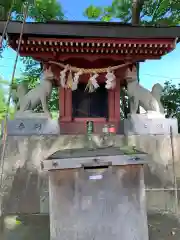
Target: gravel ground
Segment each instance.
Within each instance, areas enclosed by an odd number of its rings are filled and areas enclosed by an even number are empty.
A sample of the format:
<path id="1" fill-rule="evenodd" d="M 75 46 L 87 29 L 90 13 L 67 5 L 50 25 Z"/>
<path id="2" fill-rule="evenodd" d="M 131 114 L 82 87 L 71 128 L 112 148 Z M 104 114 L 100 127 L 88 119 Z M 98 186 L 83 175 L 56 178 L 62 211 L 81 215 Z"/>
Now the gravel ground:
<path id="1" fill-rule="evenodd" d="M 19 225 L 16 229 L 12 230 L 6 230 L 6 234 L 3 238 L 1 237 L 2 240 L 38 240 L 42 239 L 44 240 L 48 240 L 50 239 L 49 234 L 49 221 L 47 216 L 40 217 L 38 216 L 30 220 L 28 224 L 24 223 L 26 224 Z M 148 216 L 149 232 L 149 239 L 152 240 L 179 240 L 180 238 L 180 225 L 176 219 L 168 215 L 156 214 L 151 214 Z"/>

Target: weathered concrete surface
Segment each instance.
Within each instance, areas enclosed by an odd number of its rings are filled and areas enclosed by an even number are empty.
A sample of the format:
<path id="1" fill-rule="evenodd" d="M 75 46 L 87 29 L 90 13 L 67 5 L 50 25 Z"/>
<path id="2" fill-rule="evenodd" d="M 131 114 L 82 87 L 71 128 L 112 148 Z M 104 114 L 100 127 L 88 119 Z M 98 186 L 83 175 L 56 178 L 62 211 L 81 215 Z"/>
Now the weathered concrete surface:
<path id="1" fill-rule="evenodd" d="M 49 222 L 49 216 L 47 215 L 27 216 L 23 224 L 14 226 L 14 228 L 7 223 L 5 224 L 3 234 L 2 234 L 0 239 L 3 240 L 48 240 L 50 239 Z M 178 221 L 172 216 L 169 216 L 165 214 L 155 213 L 149 213 L 148 216 L 149 238 L 149 240 L 179 240 L 180 238 L 180 225 Z"/>
<path id="2" fill-rule="evenodd" d="M 79 239 L 119 240 L 120 236 L 122 240 L 132 240 L 136 239 L 141 240 L 149 240 L 148 234 L 147 219 L 145 200 L 144 178 L 142 165 L 127 165 L 125 166 L 114 166 L 102 169 L 77 169 L 53 171 L 49 172 L 49 190 L 51 198 L 50 199 L 50 218 L 51 240 L 68 239 L 72 239 L 76 236 Z M 91 177 L 101 174 L 102 178 L 97 180 L 98 181 L 91 180 Z"/>
<path id="3" fill-rule="evenodd" d="M 46 137 L 36 136 L 30 137 L 9 137 L 5 157 L 3 189 L 4 195 L 3 201 L 6 212 L 10 213 L 22 211 L 29 213 L 48 213 L 48 186 L 46 174 L 42 173 L 40 167 L 40 161 L 59 150 L 67 148 L 79 148 L 88 144 L 87 139 L 83 136 L 48 136 Z M 171 239 L 180 240 L 180 224 L 170 215 L 175 213 L 175 190 L 164 191 L 160 188 L 169 187 L 174 187 L 173 178 L 173 167 L 172 154 L 170 140 L 169 136 L 136 136 L 127 137 L 121 136 L 116 136 L 116 145 L 120 146 L 128 144 L 136 146 L 138 149 L 149 153 L 149 157 L 150 163 L 145 169 L 146 188 L 159 188 L 159 191 L 146 191 L 147 197 L 147 207 L 149 214 L 148 218 L 149 224 L 149 232 L 150 240 L 167 240 Z M 14 229 L 10 229 L 5 226 L 4 232 L 0 231 L 0 239 L 5 240 L 38 240 L 40 239 L 49 240 L 49 219 L 48 215 L 35 216 L 27 216 L 28 220 L 23 224 L 19 225 Z M 174 138 L 175 162 L 175 167 L 178 186 L 180 185 L 180 134 Z M 151 214 L 152 209 L 155 213 Z M 164 214 L 167 211 L 168 215 Z"/>
<path id="4" fill-rule="evenodd" d="M 37 112 L 36 114 L 36 118 L 34 118 L 33 113 L 29 113 L 31 114 L 31 119 L 30 116 L 27 118 L 17 118 L 13 120 L 8 120 L 7 123 L 7 134 L 10 136 L 22 136 L 41 135 L 59 135 L 60 133 L 59 123 L 58 120 L 48 119 L 43 113 L 39 113 L 37 117 Z"/>
<path id="5" fill-rule="evenodd" d="M 4 174 L 3 189 L 1 189 L 4 194 L 3 200 L 4 210 L 7 213 L 21 212 L 28 213 L 48 213 L 48 186 L 46 174 L 41 171 L 40 162 L 58 150 L 72 148 L 82 148 L 88 145 L 88 142 L 86 136 L 66 136 L 39 136 L 25 137 L 21 136 L 17 137 L 8 137 L 8 142 L 6 150 L 4 168 Z M 149 153 L 150 164 L 145 169 L 145 180 L 147 188 L 159 188 L 159 192 L 148 191 L 147 195 L 147 206 L 149 210 L 158 208 L 163 211 L 170 210 L 174 212 L 174 204 L 175 202 L 174 191 L 163 193 L 160 188 L 168 187 L 174 188 L 172 152 L 169 136 L 136 136 L 127 137 L 121 136 L 116 136 L 115 145 L 120 146 L 128 144 L 130 145 L 134 145 L 140 150 Z M 177 176 L 178 187 L 180 183 L 180 137 L 178 134 L 174 139 L 175 161 L 175 168 Z"/>

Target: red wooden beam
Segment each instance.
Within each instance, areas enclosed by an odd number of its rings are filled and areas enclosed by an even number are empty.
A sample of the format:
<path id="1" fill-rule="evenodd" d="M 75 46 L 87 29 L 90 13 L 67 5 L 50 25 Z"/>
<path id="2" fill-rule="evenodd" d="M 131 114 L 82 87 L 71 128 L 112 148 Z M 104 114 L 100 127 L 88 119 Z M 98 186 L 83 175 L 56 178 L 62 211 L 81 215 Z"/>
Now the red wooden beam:
<path id="1" fill-rule="evenodd" d="M 90 55 L 94 58 L 89 58 L 89 61 L 94 61 L 94 59 L 102 58 L 107 57 L 114 59 L 119 59 L 123 57 L 124 58 L 135 55 L 136 56 L 140 56 L 144 57 L 144 55 L 149 56 L 154 56 L 158 55 L 161 56 L 168 52 L 169 52 L 173 49 L 169 47 L 163 47 L 153 48 L 155 47 L 148 48 L 142 47 L 132 48 L 134 47 L 128 48 L 122 47 L 112 48 L 106 49 L 108 48 L 97 48 L 99 49 L 94 48 L 82 47 L 84 48 L 72 47 L 68 47 L 64 46 L 60 47 L 35 47 L 27 46 L 29 47 L 21 46 L 20 52 L 25 52 L 27 55 L 33 53 L 37 53 L 41 54 L 48 53 L 52 54 L 53 58 L 57 58 L 58 55 L 62 55 L 64 54 L 68 56 L 71 55 L 71 56 L 75 55 L 80 56 L 82 57 Z"/>
<path id="2" fill-rule="evenodd" d="M 51 52 L 51 50 L 55 50 L 59 51 L 62 50 L 67 51 L 65 50 L 77 52 L 76 51 L 78 50 L 79 51 L 83 49 L 84 52 L 94 50 L 94 51 L 98 50 L 99 51 L 103 50 L 104 51 L 109 50 L 107 51 L 114 50 L 128 50 L 132 49 L 136 50 L 140 48 L 141 49 L 147 50 L 156 49 L 171 49 L 175 47 L 174 41 L 173 43 L 172 40 L 169 44 L 169 42 L 161 43 L 129 43 L 115 44 L 111 45 L 110 42 L 107 46 L 107 44 L 105 44 L 98 46 L 97 44 L 92 46 L 90 45 L 80 44 L 76 45 L 68 45 L 69 43 L 67 44 L 67 46 L 65 41 L 62 45 L 56 44 L 58 45 L 43 44 L 43 42 L 40 44 L 39 45 L 37 41 L 32 41 L 35 43 L 30 42 L 28 45 L 27 42 L 25 42 L 21 44 L 21 47 L 26 48 L 37 50 L 40 49 L 46 49 L 48 48 Z M 16 48 L 19 45 L 16 43 L 12 43 L 11 46 Z"/>
<path id="3" fill-rule="evenodd" d="M 89 61 L 93 61 L 99 59 L 105 59 L 109 58 L 116 61 L 125 60 L 132 60 L 133 58 L 133 61 L 143 61 L 147 59 L 160 59 L 163 55 L 164 54 L 150 55 L 146 54 L 142 55 L 120 55 L 104 54 L 75 54 L 77 53 L 69 54 L 60 54 L 59 58 L 58 60 L 54 58 L 53 53 L 47 52 L 36 52 L 38 53 L 31 52 L 27 52 L 21 51 L 20 54 L 23 57 L 27 56 L 31 56 L 32 58 L 36 58 L 46 61 L 50 60 L 59 61 L 59 60 L 64 61 L 68 60 L 70 58 L 84 58 L 88 60 Z"/>
<path id="4" fill-rule="evenodd" d="M 56 45 L 46 45 L 40 44 L 42 45 L 34 44 L 21 44 L 21 51 L 30 52 L 47 52 L 45 51 L 54 52 L 64 52 L 68 54 L 71 53 L 78 53 L 80 52 L 85 54 L 86 53 L 95 53 L 100 54 L 98 53 L 105 54 L 116 54 L 119 52 L 123 54 L 130 53 L 128 52 L 132 51 L 136 53 L 140 51 L 168 51 L 174 49 L 175 46 L 174 46 L 172 42 L 171 44 L 124 44 L 112 46 L 98 46 L 100 47 L 94 46 L 68 46 L 62 45 L 64 46 Z M 12 48 L 16 49 L 18 45 L 16 44 L 11 44 Z"/>
<path id="5" fill-rule="evenodd" d="M 166 38 L 160 39 L 152 38 L 144 39 L 146 38 L 138 39 L 129 39 L 123 38 L 125 39 L 109 38 L 108 39 L 102 38 L 83 38 L 79 39 L 71 38 L 56 38 L 58 39 L 52 38 L 41 38 L 29 37 L 28 40 L 33 41 L 38 41 L 55 42 L 64 42 L 83 43 L 81 42 L 90 43 L 104 43 L 126 44 L 130 43 L 145 44 L 174 44 L 172 43 L 176 40 L 171 38 L 165 39 Z"/>

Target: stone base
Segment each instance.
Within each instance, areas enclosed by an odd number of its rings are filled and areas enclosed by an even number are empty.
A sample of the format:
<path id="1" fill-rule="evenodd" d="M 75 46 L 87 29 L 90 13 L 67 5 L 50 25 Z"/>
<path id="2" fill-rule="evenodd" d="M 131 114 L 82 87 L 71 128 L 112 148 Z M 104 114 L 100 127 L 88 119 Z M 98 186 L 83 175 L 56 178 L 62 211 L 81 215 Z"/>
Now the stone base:
<path id="1" fill-rule="evenodd" d="M 60 134 L 60 130 L 58 120 L 54 120 L 41 117 L 43 118 L 17 118 L 13 120 L 8 120 L 7 123 L 7 135 L 12 136 L 22 136 L 41 135 L 56 135 Z M 3 125 L 2 127 L 2 132 L 3 130 Z"/>
<path id="2" fill-rule="evenodd" d="M 177 119 L 169 118 L 171 119 L 163 118 L 163 116 L 159 116 L 159 114 L 156 118 L 154 114 L 152 118 L 152 116 L 147 114 L 130 114 L 127 119 L 124 120 L 124 134 L 127 135 L 154 135 L 152 134 L 159 135 L 157 134 L 162 135 L 170 134 L 170 127 L 172 127 L 172 131 L 174 135 L 178 134 L 178 126 Z"/>

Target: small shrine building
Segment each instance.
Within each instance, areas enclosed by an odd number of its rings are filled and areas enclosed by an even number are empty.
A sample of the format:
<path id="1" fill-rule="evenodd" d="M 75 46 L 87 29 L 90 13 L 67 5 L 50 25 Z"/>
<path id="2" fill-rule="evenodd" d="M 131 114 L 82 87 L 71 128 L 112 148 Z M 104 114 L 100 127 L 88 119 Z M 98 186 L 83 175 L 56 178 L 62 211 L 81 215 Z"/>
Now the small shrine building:
<path id="1" fill-rule="evenodd" d="M 87 121 L 93 121 L 94 125 L 94 133 L 102 132 L 103 124 L 113 124 L 118 132 L 120 121 L 120 88 L 126 84 L 126 73 L 128 68 L 132 68 L 137 62 L 142 62 L 149 59 L 158 59 L 175 49 L 176 45 L 179 28 L 175 27 L 152 27 L 134 26 L 117 23 L 89 22 L 54 21 L 43 23 L 26 23 L 24 29 L 20 50 L 20 56 L 25 57 L 29 56 L 43 64 L 46 68 L 50 65 L 55 77 L 53 85 L 59 89 L 59 107 L 60 111 L 59 118 L 60 129 L 62 134 L 82 134 L 86 132 L 86 125 Z M 16 51 L 18 45 L 22 23 L 13 21 L 9 24 L 8 29 L 9 43 L 10 47 Z M 6 22 L 0 22 L 0 31 L 1 33 Z"/>
<path id="2" fill-rule="evenodd" d="M 148 27 L 125 25 L 118 23 L 55 21 L 43 23 L 26 23 L 21 36 L 22 22 L 11 21 L 8 25 L 7 32 L 10 47 L 19 53 L 23 58 L 28 56 L 40 62 L 45 74 L 49 72 L 52 79 L 43 77 L 38 89 L 42 90 L 42 83 L 58 88 L 59 98 L 59 122 L 61 135 L 71 134 L 76 136 L 61 136 L 51 137 L 52 134 L 34 130 L 41 136 L 48 134 L 47 138 L 34 138 L 31 133 L 26 134 L 16 124 L 19 120 L 14 118 L 13 129 L 17 128 L 20 134 L 4 134 L 8 141 L 4 141 L 1 159 L 4 170 L 3 175 L 3 193 L 2 210 L 3 216 L 7 214 L 38 215 L 40 212 L 42 217 L 48 214 L 50 221 L 50 240 L 71 239 L 75 236 L 79 239 L 119 239 L 119 235 L 124 240 L 140 239 L 148 240 L 147 212 L 143 164 L 146 164 L 146 154 L 131 146 L 121 146 L 112 139 L 107 139 L 108 145 L 103 135 L 104 144 L 93 144 L 97 138 L 101 141 L 101 136 L 91 136 L 87 139 L 83 136 L 79 136 L 79 140 L 75 140 L 77 134 L 84 134 L 87 130 L 87 122 L 93 123 L 95 133 L 102 133 L 104 126 L 109 125 L 115 127 L 115 131 L 119 134 L 120 118 L 120 92 L 121 88 L 134 82 L 138 84 L 135 68 L 137 63 L 150 59 L 158 59 L 175 49 L 180 34 L 179 27 Z M 148 188 L 153 190 L 156 182 L 157 186 L 155 193 L 159 192 L 159 181 L 165 186 L 174 186 L 169 178 L 165 179 L 164 174 L 172 176 L 172 163 L 168 154 L 163 154 L 163 158 L 167 155 L 168 160 L 164 160 L 161 155 L 162 151 L 160 145 L 164 137 L 159 139 L 154 137 L 146 142 L 144 137 L 140 140 L 148 143 L 154 142 L 150 149 L 152 158 L 151 165 L 148 169 Z M 40 97 L 42 92 L 36 91 L 34 95 L 25 93 L 24 102 L 29 97 L 27 105 L 33 105 L 31 99 Z M 32 111 L 36 108 L 31 107 L 33 117 L 28 119 L 24 117 L 28 124 L 34 120 L 38 114 Z M 6 23 L 0 21 L 0 35 L 3 31 Z M 163 175 L 156 176 L 153 169 L 158 167 L 158 173 L 164 171 Z M 164 146 L 171 147 L 170 139 L 162 148 L 164 153 Z M 176 204 L 176 200 L 170 198 L 173 194 L 167 197 Z M 25 113 L 30 109 L 24 108 L 21 113 Z M 153 154 L 154 146 L 159 154 Z M 46 114 L 45 121 L 50 122 Z M 153 165 L 154 156 L 156 158 L 155 165 Z M 48 229 L 49 220 L 45 227 Z M 17 136 L 26 136 L 21 139 Z M 43 95 L 44 100 L 48 95 Z M 5 160 L 8 165 L 3 165 Z M 157 182 L 152 181 L 156 177 Z M 165 195 L 159 195 L 162 199 Z M 153 200 L 153 211 L 155 205 Z M 48 109 L 43 108 L 44 112 Z M 176 208 L 178 209 L 178 200 Z M 172 192 L 172 188 L 168 191 Z"/>

